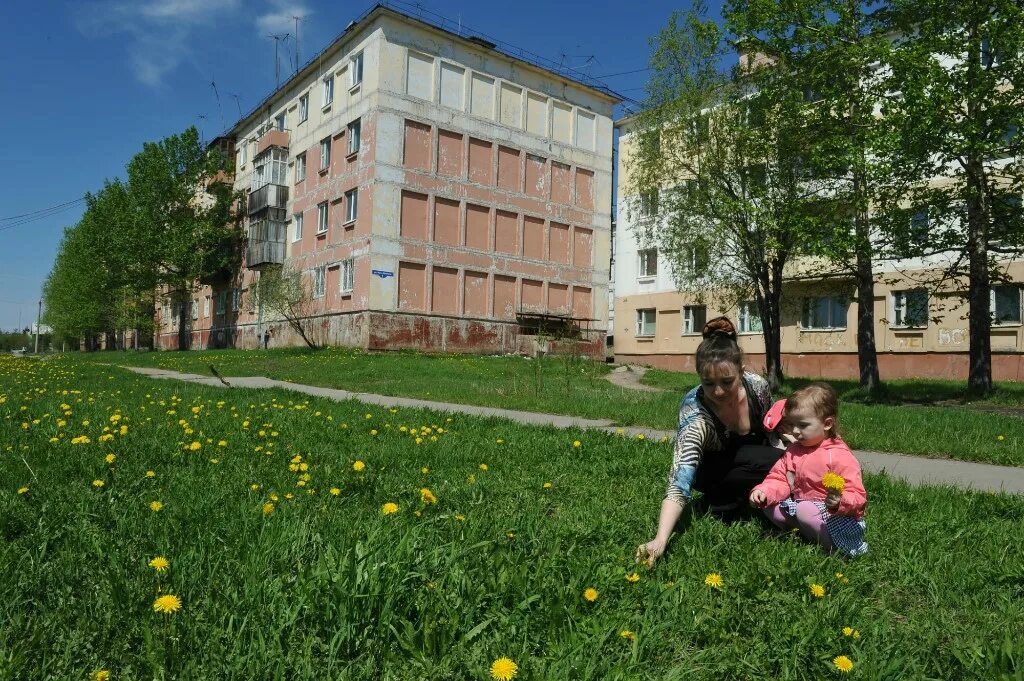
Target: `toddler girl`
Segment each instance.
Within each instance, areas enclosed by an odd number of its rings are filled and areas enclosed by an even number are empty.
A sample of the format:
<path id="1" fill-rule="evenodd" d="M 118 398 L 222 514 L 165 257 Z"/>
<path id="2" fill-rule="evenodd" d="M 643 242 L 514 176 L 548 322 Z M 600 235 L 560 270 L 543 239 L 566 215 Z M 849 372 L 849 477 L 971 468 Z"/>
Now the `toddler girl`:
<path id="1" fill-rule="evenodd" d="M 749 498 L 751 505 L 762 509 L 773 524 L 783 529 L 798 528 L 806 539 L 820 544 L 827 549 L 835 548 L 846 556 L 862 555 L 869 550 L 864 538 L 866 525 L 863 521 L 867 498 L 862 479 L 860 465 L 848 447 L 837 435 L 838 397 L 834 390 L 825 383 L 814 383 L 794 392 L 785 402 L 783 428 L 794 440 L 760 485 L 753 488 Z M 779 415 L 773 408 L 765 419 L 766 431 L 779 426 Z M 766 423 L 774 412 L 774 424 Z"/>

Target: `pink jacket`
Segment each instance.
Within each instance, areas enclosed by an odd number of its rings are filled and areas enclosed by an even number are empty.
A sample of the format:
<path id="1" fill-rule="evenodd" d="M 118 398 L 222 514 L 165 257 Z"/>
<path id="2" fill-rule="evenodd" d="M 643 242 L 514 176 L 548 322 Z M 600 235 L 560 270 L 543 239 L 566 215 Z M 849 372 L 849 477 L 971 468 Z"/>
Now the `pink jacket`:
<path id="1" fill-rule="evenodd" d="M 830 471 L 841 475 L 846 482 L 835 515 L 849 516 L 859 519 L 863 517 L 867 500 L 867 495 L 863 483 L 860 465 L 847 445 L 839 438 L 828 438 L 815 447 L 806 447 L 796 443 L 791 444 L 770 471 L 763 482 L 753 489 L 763 491 L 767 498 L 766 505 L 771 506 L 791 497 L 795 500 L 824 501 L 828 491 L 822 485 L 822 475 Z"/>

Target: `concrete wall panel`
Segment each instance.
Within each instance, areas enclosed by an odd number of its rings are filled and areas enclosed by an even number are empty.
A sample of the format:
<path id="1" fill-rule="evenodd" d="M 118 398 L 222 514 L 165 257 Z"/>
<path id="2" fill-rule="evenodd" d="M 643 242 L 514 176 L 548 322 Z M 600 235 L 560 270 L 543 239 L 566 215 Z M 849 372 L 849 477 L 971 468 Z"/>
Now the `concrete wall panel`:
<path id="1" fill-rule="evenodd" d="M 526 158 L 525 179 L 525 193 L 530 196 L 537 198 L 546 199 L 548 196 L 548 176 L 546 159 L 528 153 Z"/>
<path id="2" fill-rule="evenodd" d="M 428 171 L 432 169 L 431 146 L 431 126 L 406 119 L 405 126 L 403 163 L 405 168 Z M 319 163 L 319 151 L 311 151 L 316 158 L 314 162 Z"/>
<path id="3" fill-rule="evenodd" d="M 487 119 L 493 119 L 494 115 L 495 89 L 495 80 L 477 73 L 473 73 L 471 85 L 471 113 L 476 116 Z"/>
<path id="4" fill-rule="evenodd" d="M 522 111 L 523 105 L 522 88 L 517 87 L 506 82 L 502 82 L 500 93 L 500 110 L 499 121 L 504 125 L 519 129 L 522 128 Z"/>
<path id="5" fill-rule="evenodd" d="M 488 141 L 477 139 L 471 137 L 469 141 L 469 181 L 487 186 L 494 186 L 493 151 L 493 145 Z"/>
<path id="6" fill-rule="evenodd" d="M 550 234 L 549 259 L 554 262 L 570 264 L 570 226 L 554 222 L 550 223 Z"/>
<path id="7" fill-rule="evenodd" d="M 543 282 L 538 280 L 522 279 L 521 305 L 523 310 L 528 311 L 540 312 L 544 311 L 545 305 L 543 290 Z"/>
<path id="8" fill-rule="evenodd" d="M 432 271 L 431 310 L 434 313 L 454 316 L 459 314 L 459 279 L 458 270 L 454 269 L 438 267 L 434 266 Z"/>
<path id="9" fill-rule="evenodd" d="M 527 131 L 533 134 L 547 137 L 548 119 L 548 98 L 538 94 L 530 92 L 527 98 Z"/>
<path id="10" fill-rule="evenodd" d="M 489 207 L 467 204 L 466 209 L 466 234 L 465 245 L 470 248 L 491 251 L 490 227 L 490 211 Z"/>
<path id="11" fill-rule="evenodd" d="M 572 204 L 573 182 L 573 178 L 570 166 L 558 162 L 552 161 L 551 166 L 551 200 L 556 203 L 566 205 Z"/>
<path id="12" fill-rule="evenodd" d="M 584 287 L 574 286 L 572 294 L 572 316 L 577 318 L 588 319 L 591 317 L 592 309 L 592 289 Z"/>
<path id="13" fill-rule="evenodd" d="M 573 232 L 573 263 L 575 267 L 582 268 L 588 268 L 592 267 L 592 258 L 593 230 L 580 227 L 574 227 Z"/>
<path id="14" fill-rule="evenodd" d="M 434 213 L 434 233 L 433 238 L 434 242 L 455 246 L 459 246 L 461 242 L 460 215 L 460 206 L 458 202 L 436 197 Z"/>
<path id="15" fill-rule="evenodd" d="M 572 133 L 572 107 L 562 102 L 555 102 L 553 108 L 553 136 L 556 141 L 566 144 L 572 144 L 573 140 Z"/>
<path id="16" fill-rule="evenodd" d="M 520 252 L 519 244 L 518 223 L 518 218 L 517 214 L 499 210 L 496 213 L 495 238 L 495 250 L 500 253 L 517 254 Z"/>
<path id="17" fill-rule="evenodd" d="M 426 311 L 426 266 L 420 263 L 400 262 L 398 276 L 399 298 L 399 310 Z"/>
<path id="18" fill-rule="evenodd" d="M 424 240 L 428 240 L 428 199 L 427 195 L 404 191 L 401 195 L 401 224 L 400 233 L 402 237 Z"/>
<path id="19" fill-rule="evenodd" d="M 523 239 L 523 253 L 524 257 L 540 260 L 545 260 L 545 248 L 544 219 L 531 216 L 524 216 Z"/>
<path id="20" fill-rule="evenodd" d="M 548 283 L 548 305 L 547 303 L 548 312 L 556 314 L 566 314 L 570 312 L 570 308 L 568 286 L 564 284 Z"/>
<path id="21" fill-rule="evenodd" d="M 444 175 L 452 177 L 464 177 L 464 138 L 462 134 L 445 130 L 438 130 L 438 140 L 437 171 L 439 175 Z"/>
<path id="22" fill-rule="evenodd" d="M 440 105 L 462 111 L 464 107 L 465 73 L 465 69 L 446 62 L 442 62 L 440 73 Z"/>
<path id="23" fill-rule="evenodd" d="M 488 275 L 482 272 L 464 271 L 464 291 L 463 295 L 464 307 L 464 315 L 474 317 L 486 317 L 490 308 L 488 304 Z"/>
<path id="24" fill-rule="evenodd" d="M 500 319 L 514 319 L 516 315 L 516 278 L 503 275 L 495 275 L 493 283 L 493 317 Z"/>
<path id="25" fill-rule="evenodd" d="M 503 146 L 499 146 L 498 151 L 498 187 L 505 190 L 517 192 L 521 191 L 520 171 L 521 163 L 521 152 L 515 149 Z"/>
<path id="26" fill-rule="evenodd" d="M 434 90 L 433 82 L 434 72 L 434 61 L 433 57 L 410 51 L 408 55 L 407 86 L 407 93 L 411 96 L 432 102 Z"/>
<path id="27" fill-rule="evenodd" d="M 575 178 L 575 185 L 576 205 L 586 210 L 593 210 L 594 206 L 594 173 L 591 171 L 577 168 Z"/>

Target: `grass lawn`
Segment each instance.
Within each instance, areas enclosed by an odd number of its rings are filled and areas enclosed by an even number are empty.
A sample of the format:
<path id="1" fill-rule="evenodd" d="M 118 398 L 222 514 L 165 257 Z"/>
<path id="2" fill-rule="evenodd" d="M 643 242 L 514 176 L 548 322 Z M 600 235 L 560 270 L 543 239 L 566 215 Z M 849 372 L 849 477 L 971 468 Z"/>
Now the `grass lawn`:
<path id="1" fill-rule="evenodd" d="M 505 421 L 301 398 L 286 391 L 223 390 L 136 377 L 120 369 L 61 358 L 44 362 L 0 358 L 0 655 L 0 679 L 78 679 L 105 668 L 114 680 L 143 678 L 332 679 L 487 679 L 494 660 L 508 656 L 520 667 L 517 679 L 839 679 L 833 660 L 844 655 L 854 664 L 846 679 L 991 679 L 1022 672 L 1024 612 L 1024 498 L 908 485 L 868 475 L 870 555 L 848 562 L 746 520 L 730 525 L 694 516 L 663 561 L 631 582 L 633 549 L 652 534 L 670 456 L 666 445 L 602 433 L 515 426 Z M 157 597 L 178 596 L 181 610 L 165 615 L 153 611 Z M 704 585 L 711 572 L 725 581 L 721 590 Z M 148 565 L 158 555 L 170 566 L 160 573 Z M 582 597 L 590 587 L 599 593 L 592 603 Z"/>
<path id="2" fill-rule="evenodd" d="M 259 376 L 348 390 L 479 405 L 609 419 L 621 425 L 642 425 L 674 431 L 679 400 L 698 380 L 695 375 L 652 370 L 643 379 L 652 386 L 664 388 L 667 392 L 651 393 L 616 387 L 604 379 L 610 368 L 602 363 L 579 361 L 572 363 L 558 357 L 536 360 L 520 358 L 406 353 L 373 353 L 331 348 L 315 352 L 302 349 L 250 350 L 149 353 L 98 353 L 76 356 L 82 361 L 158 367 L 184 372 L 210 374 L 211 364 L 224 376 Z M 1002 383 L 989 399 L 969 405 L 958 403 L 956 395 L 963 395 L 963 384 L 924 380 L 892 382 L 884 398 L 865 399 L 852 381 L 832 381 L 843 397 L 840 420 L 843 437 L 854 448 L 1024 466 L 1024 384 Z M 787 382 L 785 394 L 809 381 L 794 379 Z"/>

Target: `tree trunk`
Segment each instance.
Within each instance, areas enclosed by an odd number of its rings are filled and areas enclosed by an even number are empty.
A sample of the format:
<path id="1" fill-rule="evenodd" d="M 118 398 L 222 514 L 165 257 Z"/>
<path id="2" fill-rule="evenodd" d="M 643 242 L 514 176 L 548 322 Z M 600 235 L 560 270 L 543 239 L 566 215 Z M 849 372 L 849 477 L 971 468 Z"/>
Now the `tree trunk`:
<path id="1" fill-rule="evenodd" d="M 982 203 L 983 193 L 980 180 L 980 163 L 978 163 L 978 172 L 968 172 L 969 196 L 967 203 L 968 221 L 969 289 L 969 360 L 968 391 L 977 395 L 984 395 L 992 390 L 990 292 L 990 276 L 988 264 L 986 221 Z"/>
<path id="2" fill-rule="evenodd" d="M 761 279 L 765 294 L 757 296 L 762 320 L 762 333 L 765 346 L 765 361 L 766 377 L 771 391 L 776 393 L 780 390 L 784 379 L 781 360 L 781 332 L 780 325 L 781 277 L 776 277 L 773 282 L 770 275 Z"/>
<path id="3" fill-rule="evenodd" d="M 874 277 L 872 269 L 872 255 L 867 222 L 867 216 L 859 212 L 856 221 L 857 242 L 856 263 L 856 278 L 858 303 L 857 328 L 857 344 L 860 386 L 870 392 L 876 390 L 880 385 L 880 379 L 875 338 L 874 319 Z"/>

